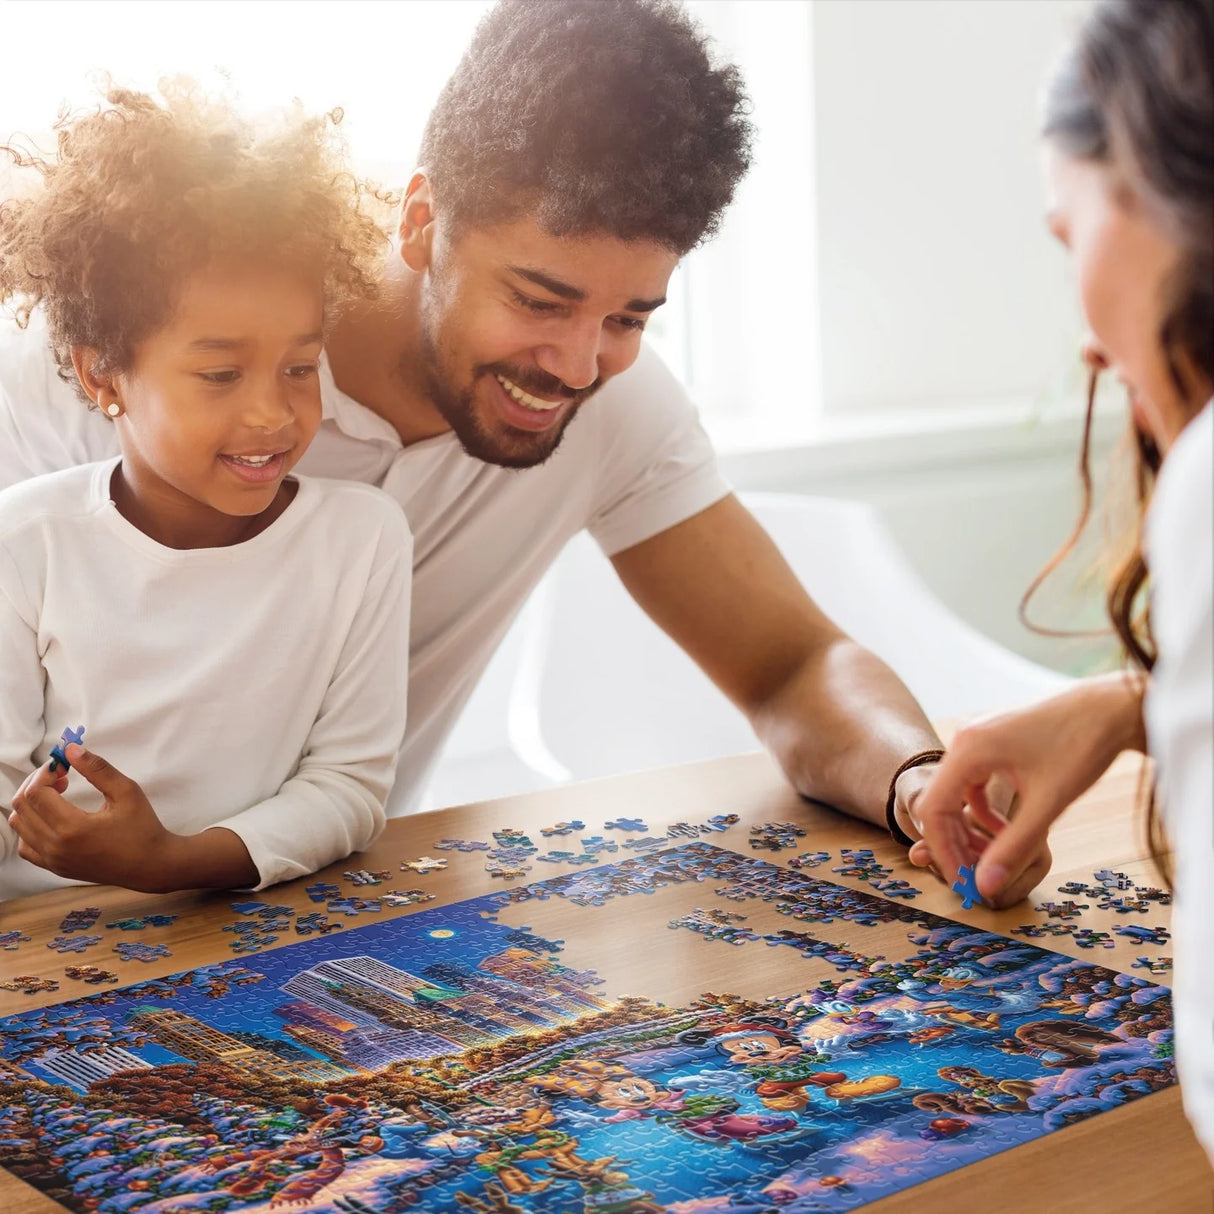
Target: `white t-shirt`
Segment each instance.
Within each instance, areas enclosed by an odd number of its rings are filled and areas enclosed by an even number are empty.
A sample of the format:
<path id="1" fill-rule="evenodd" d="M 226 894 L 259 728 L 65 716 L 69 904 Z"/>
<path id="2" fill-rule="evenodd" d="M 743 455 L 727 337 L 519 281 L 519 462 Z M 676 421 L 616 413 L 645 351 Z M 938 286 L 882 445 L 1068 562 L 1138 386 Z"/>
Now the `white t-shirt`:
<path id="1" fill-rule="evenodd" d="M 1159 654 L 1144 706 L 1150 751 L 1158 763 L 1161 801 L 1175 855 L 1174 949 L 1176 958 L 1174 1001 L 1178 1067 L 1186 1112 L 1208 1153 L 1214 1158 L 1214 401 L 1187 425 L 1164 460 L 1147 520 L 1146 549 L 1152 584 L 1151 623 Z"/>
<path id="2" fill-rule="evenodd" d="M 110 498 L 113 459 L 37 478 L 0 492 L 0 804 L 6 808 L 26 775 L 46 761 L 63 728 L 86 725 L 85 744 L 141 786 L 166 828 L 182 834 L 222 825 L 241 837 L 259 871 L 259 887 L 309 873 L 370 843 L 380 830 L 404 729 L 411 545 L 407 525 L 398 505 L 371 487 L 301 477 L 295 498 L 269 528 L 245 542 L 227 547 L 181 550 L 164 547 L 122 518 Z M 0 899 L 73 884 L 16 856 L 17 837 L 0 814 Z M 85 810 L 100 808 L 102 797 L 74 771 L 66 796 Z"/>
<path id="3" fill-rule="evenodd" d="M 612 380 L 581 408 L 556 452 L 544 465 L 522 471 L 496 467 L 467 456 L 451 432 L 404 448 L 390 424 L 340 391 L 323 361 L 321 382 L 324 422 L 298 468 L 311 475 L 357 480 L 380 486 L 404 507 L 414 538 L 413 605 L 409 677 L 409 721 L 389 817 L 414 810 L 445 740 L 489 660 L 527 596 L 570 537 L 587 527 L 608 556 L 637 544 L 702 511 L 730 492 L 685 392 L 652 351 L 644 346 L 635 366 Z M 40 317 L 25 332 L 0 322 L 0 488 L 36 474 L 103 458 L 118 451 L 112 424 L 80 402 L 72 388 L 58 378 Z"/>

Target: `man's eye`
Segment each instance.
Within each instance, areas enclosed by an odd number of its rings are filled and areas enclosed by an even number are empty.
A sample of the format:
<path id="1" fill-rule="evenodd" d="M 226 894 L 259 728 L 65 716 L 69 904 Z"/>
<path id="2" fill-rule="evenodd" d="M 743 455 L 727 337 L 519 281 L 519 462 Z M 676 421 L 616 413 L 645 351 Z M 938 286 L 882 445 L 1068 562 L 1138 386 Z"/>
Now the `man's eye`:
<path id="1" fill-rule="evenodd" d="M 199 377 L 208 383 L 219 385 L 232 384 L 239 376 L 239 372 L 233 369 L 225 369 L 227 370 L 198 372 Z"/>
<path id="2" fill-rule="evenodd" d="M 559 305 L 548 301 L 541 301 L 525 295 L 515 290 L 512 295 L 517 303 L 528 310 L 538 314 L 550 314 L 558 309 Z"/>
<path id="3" fill-rule="evenodd" d="M 614 322 L 624 329 L 639 331 L 643 331 L 647 322 L 643 319 L 627 316 L 618 316 L 613 318 Z"/>

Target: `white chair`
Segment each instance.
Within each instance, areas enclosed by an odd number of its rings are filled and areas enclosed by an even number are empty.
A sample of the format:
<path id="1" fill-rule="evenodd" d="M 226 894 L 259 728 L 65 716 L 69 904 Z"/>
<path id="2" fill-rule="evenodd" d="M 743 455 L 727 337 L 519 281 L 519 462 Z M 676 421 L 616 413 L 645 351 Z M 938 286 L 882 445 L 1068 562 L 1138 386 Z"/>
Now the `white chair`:
<path id="1" fill-rule="evenodd" d="M 568 545 L 533 597 L 510 701 L 509 745 L 529 768 L 558 783 L 754 750 L 758 744 L 746 720 L 632 600 L 595 544 L 583 533 Z M 743 494 L 744 502 L 771 535 L 814 600 L 844 630 L 883 659 L 899 674 L 932 718 L 960 718 L 1027 703 L 1064 689 L 1071 680 L 1018 656 L 973 629 L 942 604 L 917 576 L 870 505 L 816 496 Z"/>

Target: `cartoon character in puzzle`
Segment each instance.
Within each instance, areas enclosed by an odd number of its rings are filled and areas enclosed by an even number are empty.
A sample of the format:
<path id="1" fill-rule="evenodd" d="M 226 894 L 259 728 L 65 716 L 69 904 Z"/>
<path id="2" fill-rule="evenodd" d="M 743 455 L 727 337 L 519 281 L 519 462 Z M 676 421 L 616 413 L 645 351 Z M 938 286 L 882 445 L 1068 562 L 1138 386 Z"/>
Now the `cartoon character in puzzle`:
<path id="1" fill-rule="evenodd" d="M 366 1100 L 333 1093 L 324 1098 L 324 1103 L 332 1110 L 304 1132 L 276 1148 L 248 1149 L 209 1157 L 202 1166 L 209 1172 L 222 1172 L 239 1165 L 247 1165 L 238 1176 L 224 1182 L 224 1187 L 233 1195 L 245 1197 L 253 1195 L 281 1178 L 285 1166 L 298 1172 L 270 1200 L 270 1206 L 307 1204 L 345 1171 L 347 1151 L 365 1155 L 375 1154 L 383 1147 L 383 1139 L 376 1134 L 362 1133 L 352 1143 L 350 1122 L 360 1122 L 367 1107 Z"/>
<path id="2" fill-rule="evenodd" d="M 792 1118 L 738 1112 L 741 1104 L 732 1097 L 698 1093 L 692 1094 L 662 1088 L 620 1064 L 593 1060 L 575 1060 L 567 1062 L 550 1074 L 537 1077 L 533 1082 L 537 1090 L 545 1094 L 580 1099 L 611 1111 L 607 1122 L 620 1122 L 650 1117 L 698 1138 L 719 1142 L 749 1142 L 798 1129 L 798 1122 Z"/>
<path id="3" fill-rule="evenodd" d="M 753 1016 L 744 1020 L 704 1029 L 691 1029 L 679 1035 L 679 1043 L 691 1045 L 711 1044 L 730 1064 L 751 1069 L 764 1067 L 764 1078 L 755 1088 L 755 1093 L 766 1107 L 778 1111 L 794 1112 L 805 1108 L 811 1101 L 807 1088 L 818 1088 L 822 1096 L 839 1104 L 849 1101 L 883 1095 L 899 1087 L 901 1082 L 896 1076 L 877 1075 L 851 1080 L 844 1072 L 816 1070 L 816 1062 L 822 1055 L 807 1056 L 796 1034 L 789 1029 L 787 1021 L 779 1017 Z"/>

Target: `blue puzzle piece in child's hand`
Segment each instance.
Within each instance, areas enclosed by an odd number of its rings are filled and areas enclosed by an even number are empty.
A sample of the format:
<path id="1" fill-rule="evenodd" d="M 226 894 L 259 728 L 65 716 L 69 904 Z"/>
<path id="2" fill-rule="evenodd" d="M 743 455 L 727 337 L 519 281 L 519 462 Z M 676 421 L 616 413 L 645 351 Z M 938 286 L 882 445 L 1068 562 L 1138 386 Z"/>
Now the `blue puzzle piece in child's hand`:
<path id="1" fill-rule="evenodd" d="M 962 909 L 967 910 L 971 909 L 975 902 L 982 904 L 982 898 L 976 884 L 974 867 L 964 865 L 959 868 L 958 873 L 959 880 L 952 884 L 952 890 L 962 897 Z"/>
<path id="2" fill-rule="evenodd" d="M 60 765 L 65 771 L 70 769 L 70 764 L 64 753 L 66 746 L 74 743 L 82 746 L 85 728 L 82 724 L 74 730 L 69 727 L 64 730 L 59 743 L 51 749 L 50 755 L 49 772 L 54 773 Z"/>

